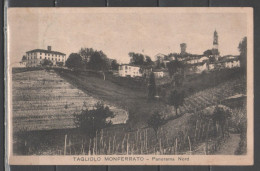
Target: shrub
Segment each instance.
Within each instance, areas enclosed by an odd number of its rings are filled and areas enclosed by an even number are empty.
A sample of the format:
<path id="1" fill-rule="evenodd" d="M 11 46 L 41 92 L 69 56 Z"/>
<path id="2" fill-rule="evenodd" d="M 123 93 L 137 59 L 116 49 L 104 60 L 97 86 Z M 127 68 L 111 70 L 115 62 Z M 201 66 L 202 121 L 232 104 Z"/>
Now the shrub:
<path id="1" fill-rule="evenodd" d="M 112 121 L 110 119 L 109 121 L 106 119 L 111 118 L 115 117 L 114 116 L 114 113 L 106 106 L 104 106 L 104 104 L 100 102 L 99 102 L 93 107 L 95 108 L 91 110 L 85 109 L 87 110 L 82 110 L 81 114 L 75 114 L 75 119 L 74 121 L 77 127 L 78 128 L 79 128 L 81 132 L 86 134 L 89 138 L 94 138 L 98 132 L 102 129 L 111 125 L 112 125 Z"/>
<path id="2" fill-rule="evenodd" d="M 165 120 L 159 112 L 155 112 L 149 119 L 147 122 L 148 126 L 152 128 L 153 128 L 153 129 L 155 132 L 155 134 L 158 141 L 158 130 L 161 126 L 165 124 Z"/>

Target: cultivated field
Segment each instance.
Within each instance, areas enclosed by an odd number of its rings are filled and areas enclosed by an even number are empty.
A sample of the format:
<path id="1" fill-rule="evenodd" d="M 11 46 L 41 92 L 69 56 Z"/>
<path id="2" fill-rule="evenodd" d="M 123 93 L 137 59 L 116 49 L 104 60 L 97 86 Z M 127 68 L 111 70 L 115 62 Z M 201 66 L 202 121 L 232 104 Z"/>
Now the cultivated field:
<path id="1" fill-rule="evenodd" d="M 73 113 L 80 113 L 83 106 L 87 108 L 91 108 L 97 103 L 98 99 L 92 97 L 68 83 L 68 82 L 64 80 L 53 71 L 40 70 L 38 71 L 34 71 L 18 73 L 14 73 L 12 76 L 13 81 L 12 86 L 13 92 L 12 90 L 13 123 L 14 131 L 25 130 L 34 130 L 57 129 L 71 128 L 75 127 L 73 120 Z M 127 112 L 123 110 L 110 105 L 110 109 L 117 115 L 112 120 L 114 124 L 125 123 L 127 119 Z"/>

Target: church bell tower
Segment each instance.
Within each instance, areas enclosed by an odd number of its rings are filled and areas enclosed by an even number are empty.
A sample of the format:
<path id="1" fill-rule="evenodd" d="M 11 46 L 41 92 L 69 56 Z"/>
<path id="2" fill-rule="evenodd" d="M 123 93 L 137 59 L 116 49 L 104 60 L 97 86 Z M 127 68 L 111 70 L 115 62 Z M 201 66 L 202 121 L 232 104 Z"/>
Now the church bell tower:
<path id="1" fill-rule="evenodd" d="M 216 30 L 214 31 L 213 44 L 213 49 L 218 49 L 218 34 Z"/>
<path id="2" fill-rule="evenodd" d="M 217 59 L 219 55 L 218 46 L 218 34 L 216 30 L 214 32 L 213 38 L 213 42 L 212 55 Z"/>

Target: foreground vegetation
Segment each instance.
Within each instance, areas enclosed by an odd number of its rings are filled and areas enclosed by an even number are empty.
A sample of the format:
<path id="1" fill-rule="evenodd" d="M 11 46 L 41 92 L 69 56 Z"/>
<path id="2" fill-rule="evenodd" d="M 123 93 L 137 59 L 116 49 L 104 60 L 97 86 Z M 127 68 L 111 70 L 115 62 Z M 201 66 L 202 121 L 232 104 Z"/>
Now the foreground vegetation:
<path id="1" fill-rule="evenodd" d="M 201 112 L 206 108 L 219 104 L 226 98 L 236 94 L 245 94 L 245 77 L 240 73 L 234 70 L 226 71 L 229 76 L 223 81 L 219 77 L 219 81 L 213 87 L 212 82 L 204 82 L 204 89 L 196 91 L 188 97 L 186 93 L 183 105 L 181 106 L 177 116 L 174 108 L 166 104 L 161 100 L 148 101 L 147 96 L 145 80 L 139 80 L 116 77 L 108 74 L 105 81 L 103 78 L 102 73 L 89 71 L 75 71 L 60 69 L 54 69 L 58 74 L 69 82 L 88 94 L 109 104 L 118 106 L 128 111 L 129 117 L 127 124 L 113 125 L 98 132 L 90 138 L 86 138 L 84 131 L 82 133 L 75 128 L 71 129 L 65 129 L 34 131 L 22 131 L 15 133 L 14 138 L 15 142 L 13 150 L 19 154 L 68 154 L 168 154 L 182 154 L 186 153 L 199 154 L 214 154 L 229 136 L 221 136 L 221 131 L 216 134 L 216 128 L 211 117 L 202 115 Z M 246 129 L 246 116 L 245 105 L 241 108 L 236 108 L 232 109 L 230 129 L 241 135 L 241 141 L 236 151 L 237 154 L 244 154 L 246 147 L 245 135 Z M 152 128 L 152 125 L 147 122 L 151 117 L 157 110 L 163 118 L 163 122 L 156 130 L 157 134 Z M 201 84 L 201 79 L 210 77 L 210 73 L 205 75 L 194 77 L 194 81 L 191 85 Z"/>

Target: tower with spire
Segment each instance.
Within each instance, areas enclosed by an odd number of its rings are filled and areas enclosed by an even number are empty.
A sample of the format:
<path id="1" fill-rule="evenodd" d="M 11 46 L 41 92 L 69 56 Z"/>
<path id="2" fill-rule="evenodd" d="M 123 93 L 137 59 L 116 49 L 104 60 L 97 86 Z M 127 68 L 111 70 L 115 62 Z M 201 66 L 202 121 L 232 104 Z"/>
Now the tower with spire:
<path id="1" fill-rule="evenodd" d="M 218 49 L 218 34 L 216 30 L 214 31 L 213 44 L 213 49 Z"/>
<path id="2" fill-rule="evenodd" d="M 216 30 L 217 29 L 215 29 L 213 37 L 213 44 L 212 53 L 216 58 L 219 54 L 218 47 L 218 34 Z"/>

